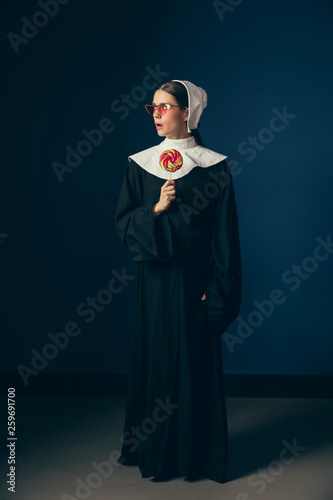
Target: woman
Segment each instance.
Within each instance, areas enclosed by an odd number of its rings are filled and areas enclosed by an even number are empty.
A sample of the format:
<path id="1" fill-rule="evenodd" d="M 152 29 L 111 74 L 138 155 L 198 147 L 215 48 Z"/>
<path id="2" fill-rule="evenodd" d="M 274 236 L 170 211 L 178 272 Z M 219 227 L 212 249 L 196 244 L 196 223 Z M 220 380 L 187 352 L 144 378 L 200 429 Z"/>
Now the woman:
<path id="1" fill-rule="evenodd" d="M 143 477 L 167 478 L 173 475 L 202 476 L 221 483 L 225 482 L 228 445 L 227 421 L 223 382 L 221 336 L 238 315 L 241 298 L 241 262 L 237 215 L 232 178 L 225 156 L 204 147 L 198 129 L 200 116 L 207 104 L 207 92 L 188 81 L 173 80 L 163 84 L 155 91 L 153 103 L 145 108 L 153 116 L 158 135 L 166 138 L 157 145 L 130 156 L 117 204 L 115 222 L 117 232 L 138 267 L 136 304 L 132 337 L 126 413 L 121 454 L 117 462 L 126 465 L 138 465 Z M 169 149 L 175 149 L 182 155 L 183 165 L 171 175 L 159 165 L 160 154 Z"/>

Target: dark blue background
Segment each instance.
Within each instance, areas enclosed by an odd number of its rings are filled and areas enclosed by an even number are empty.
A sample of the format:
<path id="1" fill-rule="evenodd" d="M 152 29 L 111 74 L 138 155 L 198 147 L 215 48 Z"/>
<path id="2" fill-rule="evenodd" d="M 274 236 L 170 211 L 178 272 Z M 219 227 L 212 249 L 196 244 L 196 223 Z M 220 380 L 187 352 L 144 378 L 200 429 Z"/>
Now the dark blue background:
<path id="1" fill-rule="evenodd" d="M 155 87 L 170 79 L 187 79 L 207 90 L 208 104 L 200 120 L 200 132 L 207 147 L 226 155 L 233 169 L 242 251 L 244 289 L 240 317 L 246 321 L 256 308 L 253 302 L 267 300 L 274 289 L 280 289 L 286 298 L 241 344 L 229 345 L 238 336 L 236 320 L 221 341 L 226 373 L 289 374 L 332 374 L 333 325 L 331 292 L 333 255 L 318 263 L 318 268 L 300 280 L 296 291 L 281 278 L 294 265 L 308 265 L 304 259 L 312 256 L 319 236 L 325 241 L 332 232 L 332 51 L 332 2 L 299 0 L 262 2 L 244 0 L 220 17 L 213 2 L 202 1 L 157 3 L 125 2 L 116 5 L 110 2 L 69 1 L 25 44 L 20 44 L 16 54 L 7 36 L 9 32 L 21 34 L 24 16 L 30 20 L 41 7 L 34 0 L 1 3 L 2 95 L 2 173 L 0 210 L 2 305 L 2 335 L 8 344 L 1 371 L 15 372 L 20 363 L 30 368 L 33 348 L 40 352 L 50 341 L 47 334 L 62 331 L 68 321 L 77 321 L 82 331 L 46 365 L 45 372 L 94 373 L 127 372 L 136 283 L 135 278 L 88 324 L 76 312 L 78 305 L 107 286 L 112 269 L 136 275 L 136 265 L 114 231 L 114 214 L 128 155 L 161 142 L 143 105 L 153 99 L 153 89 L 139 93 L 144 81 Z M 78 165 L 59 182 L 51 163 L 65 162 L 66 145 L 75 149 L 84 136 L 81 131 L 95 129 L 103 118 L 109 118 L 115 127 Z M 284 107 L 295 117 L 280 132 L 266 133 L 275 110 L 282 112 Z M 244 150 L 250 136 L 262 138 L 253 158 Z M 125 93 L 131 95 L 131 105 L 125 104 L 122 112 L 110 106 Z M 148 76 L 147 67 L 165 73 L 160 81 Z"/>

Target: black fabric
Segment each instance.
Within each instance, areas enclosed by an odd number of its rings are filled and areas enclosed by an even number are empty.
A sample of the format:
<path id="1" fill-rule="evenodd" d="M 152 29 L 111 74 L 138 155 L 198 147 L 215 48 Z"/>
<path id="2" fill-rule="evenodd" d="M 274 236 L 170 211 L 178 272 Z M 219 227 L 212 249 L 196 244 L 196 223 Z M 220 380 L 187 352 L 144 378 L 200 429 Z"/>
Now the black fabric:
<path id="1" fill-rule="evenodd" d="M 177 473 L 182 474 L 198 474 L 219 482 L 225 482 L 228 443 L 227 422 L 223 382 L 223 367 L 220 337 L 236 317 L 240 307 L 242 284 L 241 261 L 237 214 L 231 172 L 225 160 L 210 167 L 195 167 L 186 175 L 176 180 L 176 198 L 167 211 L 155 216 L 152 211 L 152 205 L 159 200 L 161 187 L 166 181 L 150 173 L 131 160 L 126 169 L 116 209 L 115 224 L 117 232 L 138 267 L 136 301 L 131 346 L 129 378 L 123 443 L 119 463 L 138 465 L 143 477 Z M 206 300 L 200 300 L 205 292 Z"/>

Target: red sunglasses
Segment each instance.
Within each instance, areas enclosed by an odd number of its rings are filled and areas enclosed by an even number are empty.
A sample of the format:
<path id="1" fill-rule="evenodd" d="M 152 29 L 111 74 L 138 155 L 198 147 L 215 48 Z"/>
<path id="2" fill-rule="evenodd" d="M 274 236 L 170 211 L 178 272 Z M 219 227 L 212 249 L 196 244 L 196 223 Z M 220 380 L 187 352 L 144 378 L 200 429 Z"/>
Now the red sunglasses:
<path id="1" fill-rule="evenodd" d="M 159 114 L 164 115 L 170 108 L 171 107 L 178 107 L 182 109 L 186 109 L 186 107 L 184 106 L 178 106 L 169 104 L 151 105 L 147 104 L 146 103 L 145 108 L 150 115 L 153 115 L 156 108 L 158 110 Z"/>

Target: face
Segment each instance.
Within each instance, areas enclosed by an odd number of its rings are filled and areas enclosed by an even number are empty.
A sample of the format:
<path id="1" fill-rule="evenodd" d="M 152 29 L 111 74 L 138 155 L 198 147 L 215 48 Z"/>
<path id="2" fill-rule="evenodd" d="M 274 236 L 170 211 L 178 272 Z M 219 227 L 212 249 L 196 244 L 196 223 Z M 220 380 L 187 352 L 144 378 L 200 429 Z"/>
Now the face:
<path id="1" fill-rule="evenodd" d="M 159 136 L 164 136 L 170 139 L 178 139 L 190 136 L 187 130 L 188 108 L 184 109 L 180 109 L 179 107 L 172 107 L 163 115 L 160 114 L 156 108 L 153 116 L 155 124 L 160 124 L 163 126 L 156 129 Z M 152 104 L 156 105 L 163 104 L 163 103 L 178 106 L 177 102 L 173 96 L 167 92 L 162 90 L 157 90 L 154 95 Z"/>

